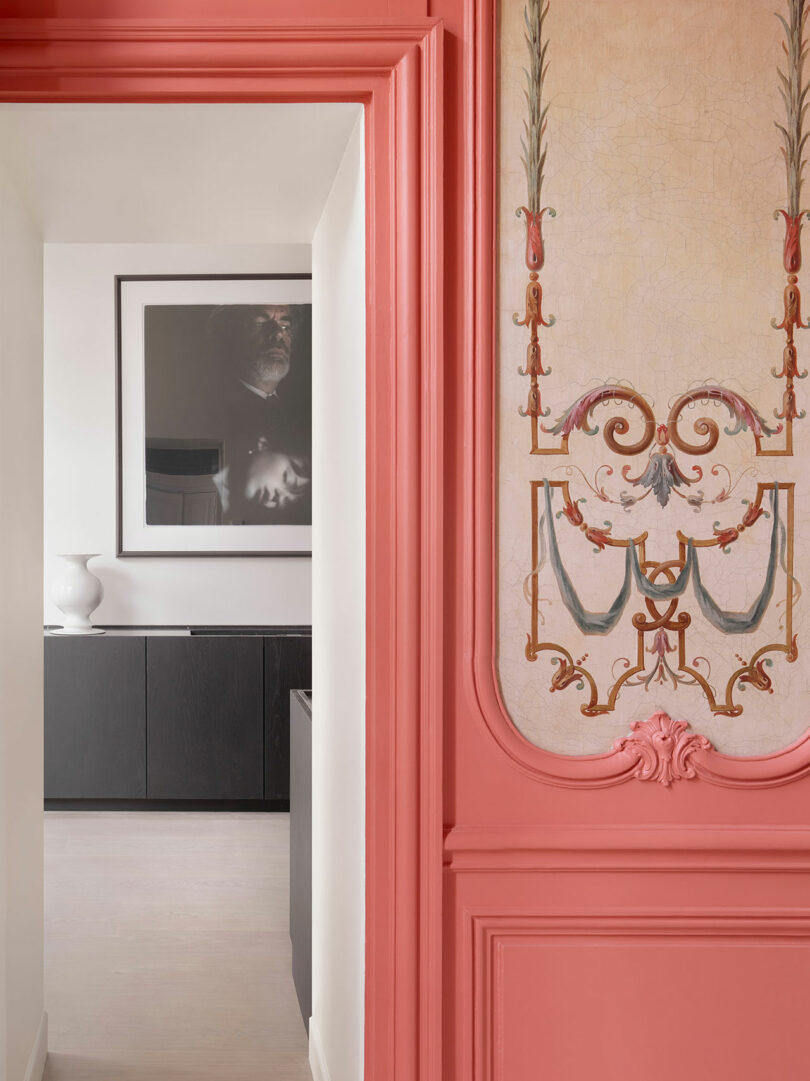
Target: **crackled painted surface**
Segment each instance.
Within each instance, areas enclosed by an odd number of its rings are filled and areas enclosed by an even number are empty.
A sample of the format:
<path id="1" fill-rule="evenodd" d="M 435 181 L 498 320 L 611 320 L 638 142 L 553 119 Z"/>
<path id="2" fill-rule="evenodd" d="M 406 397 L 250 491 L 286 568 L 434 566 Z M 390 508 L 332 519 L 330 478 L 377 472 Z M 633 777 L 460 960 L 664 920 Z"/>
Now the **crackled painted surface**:
<path id="1" fill-rule="evenodd" d="M 807 206 L 801 190 L 804 0 L 782 0 L 779 20 L 762 0 L 686 0 L 675 7 L 634 0 L 552 0 L 547 10 L 530 0 L 504 0 L 501 12 L 499 219 L 498 670 L 504 702 L 518 729 L 544 749 L 569 754 L 602 752 L 657 709 L 684 720 L 722 751 L 745 755 L 779 750 L 805 732 L 808 683 L 804 662 L 808 544 L 806 383 L 800 377 L 810 362 L 810 338 L 801 314 L 801 228 Z M 547 480 L 552 515 L 545 515 Z"/>

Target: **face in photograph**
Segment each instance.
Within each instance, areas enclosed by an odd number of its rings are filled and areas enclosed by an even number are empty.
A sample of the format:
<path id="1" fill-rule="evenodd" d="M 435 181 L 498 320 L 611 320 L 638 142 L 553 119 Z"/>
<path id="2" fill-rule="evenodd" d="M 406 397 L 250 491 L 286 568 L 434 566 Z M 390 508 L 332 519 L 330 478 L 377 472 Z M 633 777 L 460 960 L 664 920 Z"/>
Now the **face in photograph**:
<path id="1" fill-rule="evenodd" d="M 219 494 L 224 515 L 230 520 L 240 522 L 261 522 L 277 513 L 284 513 L 293 520 L 307 510 L 310 496 L 309 464 L 304 460 L 273 449 L 261 438 L 256 448 L 248 452 L 244 459 L 227 467 L 213 478 Z"/>
<path id="2" fill-rule="evenodd" d="M 270 305 L 266 306 L 238 305 L 219 308 L 214 311 L 211 322 L 214 349 L 228 372 L 247 386 L 266 395 L 275 394 L 281 382 L 290 374 L 292 345 L 299 320 L 290 305 Z"/>

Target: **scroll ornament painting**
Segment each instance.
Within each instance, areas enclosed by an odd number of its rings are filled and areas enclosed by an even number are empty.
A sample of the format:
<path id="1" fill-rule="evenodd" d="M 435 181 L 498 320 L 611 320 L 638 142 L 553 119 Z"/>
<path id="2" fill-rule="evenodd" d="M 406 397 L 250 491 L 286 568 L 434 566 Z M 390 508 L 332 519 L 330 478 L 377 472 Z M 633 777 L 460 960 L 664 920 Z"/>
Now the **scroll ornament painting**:
<path id="1" fill-rule="evenodd" d="M 600 754 L 623 745 L 634 726 L 655 726 L 657 736 L 734 755 L 765 755 L 788 746 L 807 730 L 808 679 L 801 657 L 806 605 L 801 602 L 810 549 L 803 347 L 810 357 L 810 334 L 802 310 L 802 227 L 810 216 L 802 198 L 808 139 L 805 0 L 784 0 L 777 15 L 765 0 L 686 0 L 675 7 L 634 0 L 504 0 L 501 9 L 499 147 L 498 672 L 503 703 L 520 733 L 545 750 L 567 755 Z"/>

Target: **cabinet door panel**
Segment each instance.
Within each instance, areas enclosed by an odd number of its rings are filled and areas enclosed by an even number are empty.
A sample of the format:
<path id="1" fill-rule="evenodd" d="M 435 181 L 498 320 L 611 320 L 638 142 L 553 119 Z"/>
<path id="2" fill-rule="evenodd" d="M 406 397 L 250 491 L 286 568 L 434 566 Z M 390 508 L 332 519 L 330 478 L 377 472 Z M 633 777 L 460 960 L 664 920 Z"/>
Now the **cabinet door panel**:
<path id="1" fill-rule="evenodd" d="M 289 766 L 290 760 L 289 707 L 291 690 L 311 688 L 311 636 L 279 636 L 264 638 L 265 663 L 264 667 L 265 701 L 265 760 L 264 769 L 265 799 L 289 800 Z"/>
<path id="2" fill-rule="evenodd" d="M 149 798 L 218 799 L 261 799 L 263 794 L 262 641 L 259 637 L 155 637 L 149 639 L 147 653 L 147 789 Z"/>
<path id="3" fill-rule="evenodd" d="M 137 799 L 146 796 L 145 643 L 144 637 L 109 637 L 88 638 L 46 637 L 45 642 L 45 797 L 53 799 Z"/>

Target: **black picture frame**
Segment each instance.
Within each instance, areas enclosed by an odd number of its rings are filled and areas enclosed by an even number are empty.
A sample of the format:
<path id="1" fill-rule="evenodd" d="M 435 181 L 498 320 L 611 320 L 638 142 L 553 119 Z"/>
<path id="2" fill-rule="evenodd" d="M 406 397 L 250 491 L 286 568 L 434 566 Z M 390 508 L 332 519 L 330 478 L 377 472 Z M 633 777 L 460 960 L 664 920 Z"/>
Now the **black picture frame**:
<path id="1" fill-rule="evenodd" d="M 124 435 L 124 352 L 125 334 L 123 308 L 123 291 L 128 283 L 229 282 L 312 282 L 312 273 L 291 272 L 286 273 L 206 274 L 117 274 L 114 279 L 115 332 L 116 456 L 116 556 L 122 558 L 312 558 L 311 542 L 306 548 L 272 548 L 244 549 L 237 547 L 210 550 L 193 548 L 175 549 L 127 547 L 125 540 L 125 483 L 124 470 L 125 458 Z M 223 529 L 221 525 L 204 528 Z M 250 527 L 236 526 L 230 528 L 243 529 Z M 266 526 L 270 529 L 279 527 Z"/>

